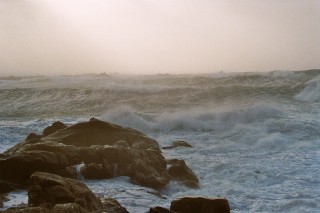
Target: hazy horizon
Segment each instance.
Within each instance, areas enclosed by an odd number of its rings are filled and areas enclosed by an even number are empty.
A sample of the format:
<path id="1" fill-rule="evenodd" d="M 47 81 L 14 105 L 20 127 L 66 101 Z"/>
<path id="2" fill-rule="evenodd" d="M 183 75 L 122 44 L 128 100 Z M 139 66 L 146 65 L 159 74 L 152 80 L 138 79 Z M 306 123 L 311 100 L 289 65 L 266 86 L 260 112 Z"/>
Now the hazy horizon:
<path id="1" fill-rule="evenodd" d="M 195 0 L 166 0 L 162 1 L 148 0 L 138 0 L 133 2 L 122 0 L 112 0 L 108 1 L 98 0 L 45 0 L 41 1 L 31 0 L 1 0 L 0 8 L 0 76 L 9 75 L 70 75 L 96 73 L 147 74 L 154 74 L 165 73 L 175 74 L 249 71 L 296 70 L 303 70 L 320 68 L 320 1 L 314 0 L 273 0 L 269 1 L 247 0 L 242 1 L 228 0 L 223 1 Z"/>

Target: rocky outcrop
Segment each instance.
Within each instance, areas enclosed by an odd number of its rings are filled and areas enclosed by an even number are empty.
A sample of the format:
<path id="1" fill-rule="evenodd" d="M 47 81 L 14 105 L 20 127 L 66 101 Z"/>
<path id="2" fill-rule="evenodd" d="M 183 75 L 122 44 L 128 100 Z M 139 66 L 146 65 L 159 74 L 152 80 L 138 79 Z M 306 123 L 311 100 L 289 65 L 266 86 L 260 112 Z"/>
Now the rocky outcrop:
<path id="1" fill-rule="evenodd" d="M 174 159 L 169 159 L 171 160 L 167 160 L 168 168 L 168 173 L 171 179 L 179 181 L 183 184 L 189 187 L 194 188 L 198 188 L 199 186 L 199 181 L 197 177 L 193 171 L 187 166 L 184 160 Z"/>
<path id="2" fill-rule="evenodd" d="M 178 147 L 186 147 L 191 148 L 192 146 L 188 143 L 184 141 L 174 141 L 171 146 L 162 147 L 162 149 L 172 149 Z"/>
<path id="3" fill-rule="evenodd" d="M 100 201 L 88 188 L 85 184 L 79 181 L 67 178 L 65 178 L 52 174 L 40 172 L 36 172 L 30 176 L 30 184 L 28 192 L 29 201 L 28 202 L 29 206 L 40 206 L 44 204 L 48 203 L 53 206 L 57 204 L 75 203 L 90 212 L 97 211 L 102 209 L 102 205 Z"/>
<path id="4" fill-rule="evenodd" d="M 0 180 L 5 180 L 26 185 L 31 174 L 35 172 L 47 172 L 71 178 L 76 178 L 74 166 L 83 162 L 85 165 L 81 170 L 82 175 L 88 179 L 95 179 L 110 178 L 118 176 L 128 176 L 133 183 L 157 189 L 161 189 L 167 185 L 170 179 L 166 162 L 160 151 L 159 144 L 154 140 L 147 137 L 143 134 L 130 128 L 125 128 L 95 119 L 91 119 L 90 121 L 76 124 L 69 127 L 60 122 L 56 122 L 44 130 L 42 135 L 38 135 L 33 133 L 28 136 L 24 142 L 20 143 L 8 150 L 0 156 Z"/>
<path id="5" fill-rule="evenodd" d="M 182 197 L 184 198 L 179 198 L 171 202 L 170 210 L 179 213 L 196 213 L 194 212 L 201 213 L 230 213 L 230 208 L 227 199 L 223 198 L 213 198 L 193 197 Z"/>

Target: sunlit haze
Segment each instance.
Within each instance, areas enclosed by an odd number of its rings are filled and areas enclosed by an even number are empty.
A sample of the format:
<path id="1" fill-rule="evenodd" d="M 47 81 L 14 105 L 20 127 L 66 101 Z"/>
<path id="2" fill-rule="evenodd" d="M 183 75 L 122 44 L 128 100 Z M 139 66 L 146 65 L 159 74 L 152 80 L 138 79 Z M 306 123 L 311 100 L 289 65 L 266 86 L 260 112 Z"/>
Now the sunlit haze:
<path id="1" fill-rule="evenodd" d="M 132 1 L 122 0 L 40 0 L 0 0 L 0 75 L 40 75 L 97 73 L 103 72 L 110 73 L 146 74 L 167 73 L 197 73 L 225 71 L 237 72 L 242 71 L 297 70 L 320 68 L 320 0 L 242 0 L 136 0 Z"/>

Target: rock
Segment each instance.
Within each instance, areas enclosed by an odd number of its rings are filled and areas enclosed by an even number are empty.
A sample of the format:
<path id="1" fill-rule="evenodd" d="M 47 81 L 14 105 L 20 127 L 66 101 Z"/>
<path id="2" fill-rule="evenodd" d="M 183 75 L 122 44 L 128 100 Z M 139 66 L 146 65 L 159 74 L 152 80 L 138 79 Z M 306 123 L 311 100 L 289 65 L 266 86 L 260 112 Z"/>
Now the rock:
<path id="1" fill-rule="evenodd" d="M 104 168 L 102 164 L 98 164 L 92 163 L 91 164 L 81 167 L 80 171 L 84 178 L 89 179 L 101 179 L 110 178 L 114 177 L 114 173 L 109 172 L 108 170 Z"/>
<path id="2" fill-rule="evenodd" d="M 105 198 L 101 199 L 101 200 L 103 208 L 103 212 L 110 213 L 130 213 L 123 207 L 122 207 L 118 201 L 112 198 Z"/>
<path id="3" fill-rule="evenodd" d="M 83 208 L 90 212 L 95 211 L 99 211 L 102 209 L 102 205 L 100 201 L 88 188 L 85 184 L 79 181 L 67 178 L 64 178 L 53 174 L 40 172 L 36 172 L 30 176 L 30 184 L 28 192 L 29 206 L 39 206 L 43 204 L 48 203 L 54 206 L 57 204 L 75 203 L 79 205 Z"/>
<path id="4" fill-rule="evenodd" d="M 150 208 L 149 213 L 174 213 L 174 212 L 168 209 L 161 207 L 157 206 L 157 207 Z"/>
<path id="5" fill-rule="evenodd" d="M 51 211 L 49 209 L 41 207 L 13 207 L 15 208 L 10 208 L 2 212 L 3 213 L 51 213 Z"/>
<path id="6" fill-rule="evenodd" d="M 141 149 L 152 149 L 156 150 L 160 152 L 159 144 L 154 140 L 147 137 L 140 132 L 130 128 L 126 128 L 113 124 L 93 118 L 89 122 L 85 122 L 76 124 L 42 138 L 43 141 L 50 142 L 62 143 L 68 145 L 73 145 L 79 147 L 89 147 L 92 145 L 108 145 L 112 146 L 119 141 L 124 141 L 130 146 L 135 147 Z"/>
<path id="7" fill-rule="evenodd" d="M 16 153 L 6 158 L 0 159 L 0 179 L 5 180 L 9 180 L 18 183 L 22 184 L 26 184 L 29 179 L 30 175 L 35 172 L 38 171 L 48 172 L 58 174 L 64 174 L 66 167 L 72 165 L 64 154 L 59 154 L 54 152 L 42 151 L 34 150 L 36 151 L 25 151 L 21 153 Z"/>
<path id="8" fill-rule="evenodd" d="M 20 188 L 22 187 L 14 183 L 6 181 L 0 180 L 0 194 L 7 193 L 16 189 Z"/>
<path id="9" fill-rule="evenodd" d="M 184 141 L 173 141 L 171 146 L 163 147 L 161 148 L 164 149 L 170 149 L 178 147 L 190 147 L 188 148 L 192 147 L 190 144 Z"/>
<path id="10" fill-rule="evenodd" d="M 199 181 L 197 177 L 193 171 L 187 166 L 184 160 L 174 159 L 170 159 L 172 160 L 167 160 L 168 168 L 168 172 L 171 179 L 180 181 L 181 182 L 185 185 L 192 188 L 198 188 L 199 186 Z"/>
<path id="11" fill-rule="evenodd" d="M 0 208 L 3 208 L 3 201 L 1 195 L 0 198 Z"/>
<path id="12" fill-rule="evenodd" d="M 59 130 L 66 128 L 67 126 L 63 123 L 59 121 L 56 121 L 58 122 L 54 122 L 51 126 L 49 126 L 43 130 L 42 136 L 46 136 L 51 134 Z"/>
<path id="13" fill-rule="evenodd" d="M 95 151 L 97 157 L 103 161 L 99 164 L 92 163 L 84 166 L 80 170 L 82 175 L 86 178 L 96 179 L 117 177 L 118 176 L 129 176 L 133 183 L 158 189 L 166 186 L 169 181 L 169 178 L 166 171 L 166 163 L 164 157 L 158 152 L 154 150 L 142 150 L 134 148 L 128 148 L 112 146 L 94 146 Z"/>
<path id="14" fill-rule="evenodd" d="M 179 213 L 196 213 L 194 212 L 201 213 L 230 213 L 230 208 L 227 199 L 223 198 L 213 198 L 193 197 L 182 197 L 184 198 L 179 198 L 171 202 L 171 205 L 170 210 Z"/>
<path id="15" fill-rule="evenodd" d="M 133 129 L 123 127 L 95 119 L 90 119 L 90 121 L 76 124 L 69 127 L 60 122 L 56 122 L 44 130 L 42 136 L 31 134 L 22 142 L 16 145 L 0 155 L 0 180 L 5 180 L 21 184 L 26 185 L 31 174 L 35 172 L 46 172 L 72 178 L 76 177 L 74 166 L 83 162 L 85 166 L 81 168 L 81 172 L 85 178 L 90 179 L 112 178 L 118 176 L 128 176 L 133 183 L 157 189 L 164 188 L 170 180 L 168 172 L 176 179 L 183 180 L 180 176 L 174 175 L 174 169 L 178 165 L 173 165 L 171 169 L 166 170 L 167 164 L 156 141 Z M 188 178 L 183 181 L 187 185 L 194 186 L 195 178 Z M 184 172 L 189 170 L 185 164 Z"/>
<path id="16" fill-rule="evenodd" d="M 85 209 L 83 208 L 79 205 L 75 203 L 67 203 L 63 204 L 58 204 L 53 207 L 52 212 L 53 213 L 90 213 Z"/>

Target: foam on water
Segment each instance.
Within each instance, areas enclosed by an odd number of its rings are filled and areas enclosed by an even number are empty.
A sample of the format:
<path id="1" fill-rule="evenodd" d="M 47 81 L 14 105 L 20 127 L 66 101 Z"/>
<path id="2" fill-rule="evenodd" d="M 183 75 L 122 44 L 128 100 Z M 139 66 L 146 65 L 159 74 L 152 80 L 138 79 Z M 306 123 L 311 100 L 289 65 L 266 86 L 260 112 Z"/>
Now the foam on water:
<path id="1" fill-rule="evenodd" d="M 307 82 L 306 86 L 303 91 L 302 91 L 297 95 L 294 97 L 298 100 L 305 101 L 320 101 L 320 75 L 319 75 L 315 77 L 314 78 Z"/>
<path id="2" fill-rule="evenodd" d="M 26 78 L 18 80 L 0 80 L 0 150 L 4 150 L 26 137 L 29 132 L 41 133 L 42 129 L 59 119 L 69 125 L 81 121 L 85 121 L 94 116 L 103 120 L 134 128 L 157 140 L 161 146 L 166 146 L 176 140 L 185 140 L 194 147 L 162 151 L 166 158 L 182 158 L 193 169 L 199 178 L 201 187 L 197 190 L 191 190 L 173 181 L 159 194 L 151 189 L 131 184 L 128 178 L 120 177 L 107 180 L 85 182 L 94 192 L 103 197 L 114 197 L 131 212 L 145 212 L 149 207 L 158 205 L 169 207 L 171 200 L 179 196 L 193 195 L 226 197 L 229 201 L 233 212 L 319 212 L 320 194 L 320 136 L 319 70 L 302 72 L 282 72 L 233 74 L 220 74 L 189 76 L 170 76 L 166 75 L 152 76 L 119 76 L 103 77 L 95 75 Z M 25 194 L 18 192 L 23 197 L 11 200 L 18 205 Z"/>

